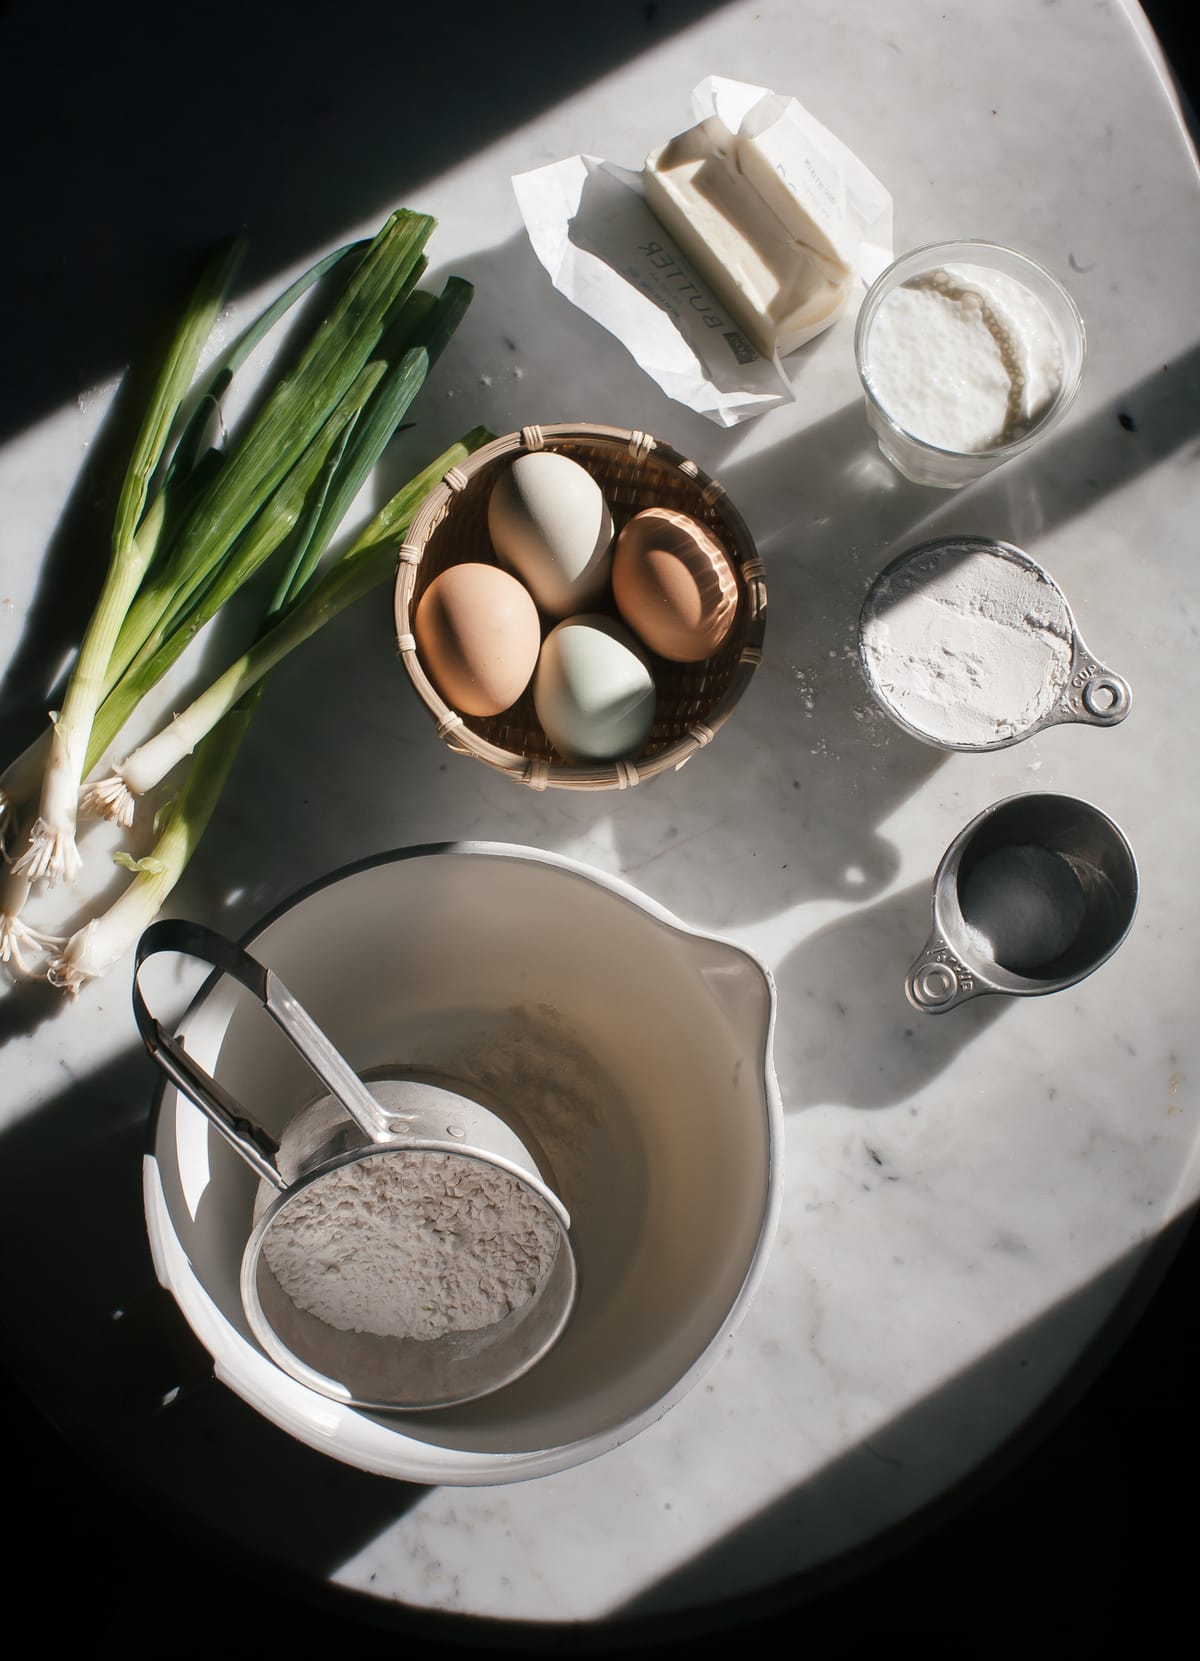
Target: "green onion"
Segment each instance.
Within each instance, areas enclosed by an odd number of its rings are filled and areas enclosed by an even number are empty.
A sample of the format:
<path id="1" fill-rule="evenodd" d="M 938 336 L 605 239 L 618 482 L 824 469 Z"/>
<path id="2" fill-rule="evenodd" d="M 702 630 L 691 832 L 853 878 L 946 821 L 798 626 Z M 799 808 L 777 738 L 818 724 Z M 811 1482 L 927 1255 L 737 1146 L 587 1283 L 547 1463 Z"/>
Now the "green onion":
<path id="1" fill-rule="evenodd" d="M 235 704 L 290 652 L 361 596 L 395 575 L 397 543 L 430 489 L 492 435 L 484 428 L 475 428 L 395 494 L 342 558 L 200 696 L 156 735 L 141 745 L 87 793 L 86 808 L 127 826 L 133 823 L 135 800 L 162 782 L 194 749 Z"/>
<path id="2" fill-rule="evenodd" d="M 316 262 L 213 362 L 197 389 L 189 386 L 229 278 L 231 249 L 210 263 L 182 322 L 135 447 L 118 505 L 111 568 L 53 730 L 0 775 L 0 834 L 18 811 L 32 818 L 33 782 L 45 758 L 45 772 L 28 848 L 0 881 L 0 962 L 29 973 L 31 957 L 59 948 L 46 974 L 69 993 L 124 955 L 179 879 L 215 807 L 270 667 L 327 621 L 394 572 L 396 544 L 429 488 L 491 434 L 475 428 L 397 493 L 322 575 L 324 552 L 465 311 L 472 286 L 452 277 L 437 299 L 418 290 L 432 218 L 400 209 L 369 244 L 352 244 Z M 79 784 L 147 693 L 229 599 L 270 560 L 280 563 L 258 639 L 192 707 L 126 760 L 133 787 L 118 773 L 89 791 L 86 803 L 126 822 L 154 763 L 158 780 L 191 755 L 179 795 L 164 812 L 153 851 L 142 859 L 117 854 L 135 878 L 110 911 L 84 925 L 66 943 L 31 926 L 22 915 L 32 881 L 79 870 L 74 836 Z M 207 447 L 206 434 L 237 369 L 296 300 L 343 260 L 348 268 L 326 315 L 224 454 Z M 186 399 L 190 407 L 172 455 L 166 451 Z"/>
<path id="3" fill-rule="evenodd" d="M 320 494 L 303 536 L 299 538 L 270 609 L 279 610 L 299 592 L 314 572 L 330 538 L 358 494 L 388 441 L 395 433 L 432 364 L 432 355 L 408 349 L 419 346 L 443 303 L 426 292 L 412 293 L 400 316 L 401 325 L 390 344 L 398 359 L 381 383 L 369 406 L 350 434 L 329 489 Z"/>
<path id="4" fill-rule="evenodd" d="M 151 500 L 137 534 L 139 548 L 153 559 L 166 547 L 222 463 L 221 453 L 211 449 L 201 454 L 202 435 L 235 374 L 284 314 L 322 277 L 348 257 L 360 254 L 367 244 L 360 242 L 343 246 L 316 262 L 260 314 L 208 369 L 208 381 L 174 451 L 160 490 Z M 53 731 L 49 727 L 0 774 L 0 855 L 16 811 L 37 799 L 45 773 Z M 85 777 L 108 742 L 89 746 L 84 768 Z M 105 677 L 104 697 L 110 693 L 117 679 L 110 664 Z"/>
<path id="5" fill-rule="evenodd" d="M 37 815 L 26 848 L 16 861 L 16 872 L 32 881 L 42 878 L 75 880 L 80 862 L 75 842 L 77 802 L 93 719 L 104 693 L 112 646 L 152 560 L 158 538 L 151 527 L 144 541 L 138 534 L 150 485 L 175 420 L 242 253 L 241 243 L 225 244 L 207 264 L 172 343 L 136 442 L 119 499 L 110 561 L 101 596 L 87 628 L 67 688 L 61 712 L 52 718 L 53 730 Z"/>
<path id="6" fill-rule="evenodd" d="M 213 412 L 217 410 L 237 371 L 290 309 L 316 283 L 344 260 L 362 251 L 368 244 L 360 242 L 342 246 L 314 263 L 259 315 L 209 367 L 207 382 L 172 456 L 167 482 L 176 474 L 188 475 L 200 461 L 203 436 Z"/>
<path id="7" fill-rule="evenodd" d="M 419 331 L 423 337 L 384 378 L 382 364 L 367 368 L 331 421 L 343 420 L 348 407 L 358 416 L 332 480 L 321 492 L 323 510 L 298 563 L 294 559 L 272 602 L 269 617 L 282 612 L 311 576 L 317 560 L 423 383 L 433 358 L 440 353 L 470 302 L 473 287 L 461 279 L 450 278 Z M 97 713 L 89 765 L 94 765 L 146 693 L 173 664 L 199 630 L 279 545 L 300 519 L 304 498 L 317 478 L 316 456 L 311 451 L 248 531 L 217 579 L 198 603 L 192 596 L 177 608 L 184 620 L 172 630 L 169 622 L 153 634 Z M 133 811 L 119 795 L 116 812 L 103 782 L 86 796 L 88 808 L 127 823 L 125 814 Z M 329 457 L 333 439 L 321 439 L 322 460 Z"/>
<path id="8" fill-rule="evenodd" d="M 475 428 L 395 494 L 340 560 L 198 700 L 125 763 L 124 789 L 133 767 L 158 774 L 156 784 L 195 748 L 195 755 L 179 796 L 170 806 L 151 854 L 139 860 L 120 859 L 137 874 L 109 910 L 74 933 L 48 967 L 47 977 L 74 997 L 88 980 L 104 974 L 130 950 L 178 882 L 213 812 L 270 668 L 359 597 L 395 574 L 395 543 L 434 484 L 492 436 L 485 428 Z"/>
<path id="9" fill-rule="evenodd" d="M 21 913 L 30 893 L 30 882 L 10 866 L 0 876 L 0 961 L 13 975 L 28 976 L 34 972 L 33 958 L 63 943 L 61 938 L 36 929 L 22 918 Z"/>
<path id="10" fill-rule="evenodd" d="M 247 526 L 305 452 L 371 359 L 388 322 L 424 269 L 422 249 L 434 225 L 429 217 L 401 210 L 391 217 L 359 264 L 330 315 L 321 323 L 293 372 L 277 385 L 185 524 L 164 567 L 154 573 L 130 609 L 112 649 L 112 670 L 122 676 L 170 608 L 177 607 L 184 590 L 194 595 L 211 579 Z"/>
<path id="11" fill-rule="evenodd" d="M 357 415 L 385 371 L 381 363 L 367 367 L 346 397 L 326 422 L 312 445 L 231 549 L 229 558 L 199 595 L 188 590 L 175 608 L 169 609 L 162 625 L 151 635 L 97 713 L 94 729 L 93 759 L 111 743 L 141 699 L 170 668 L 202 628 L 283 543 L 301 518 L 305 500 L 348 422 Z"/>
<path id="12" fill-rule="evenodd" d="M 244 704 L 230 711 L 202 744 L 178 798 L 172 803 L 151 854 L 138 863 L 138 873 L 113 905 L 100 918 L 94 918 L 75 932 L 47 968 L 47 979 L 74 997 L 86 981 L 107 972 L 128 950 L 156 914 L 178 880 L 208 824 L 231 769 L 257 699 L 253 692 Z"/>

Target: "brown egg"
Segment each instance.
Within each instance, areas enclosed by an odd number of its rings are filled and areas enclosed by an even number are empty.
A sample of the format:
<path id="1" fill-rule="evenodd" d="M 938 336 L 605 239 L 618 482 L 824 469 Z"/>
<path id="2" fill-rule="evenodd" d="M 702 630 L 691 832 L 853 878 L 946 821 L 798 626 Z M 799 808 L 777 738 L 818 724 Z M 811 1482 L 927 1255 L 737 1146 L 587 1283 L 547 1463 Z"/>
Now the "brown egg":
<path id="1" fill-rule="evenodd" d="M 664 658 L 679 662 L 696 662 L 713 655 L 730 630 L 737 608 L 737 578 L 732 562 L 718 540 L 702 523 L 679 511 L 655 507 L 640 512 L 627 522 L 615 542 L 612 571 L 613 594 L 623 618 L 647 646 Z"/>
<path id="2" fill-rule="evenodd" d="M 532 676 L 540 646 L 540 623 L 533 597 L 516 578 L 494 566 L 468 562 L 447 568 L 430 583 L 418 605 L 414 621 L 414 635 L 421 664 L 445 701 L 459 713 L 490 717 L 506 709 L 518 699 Z"/>

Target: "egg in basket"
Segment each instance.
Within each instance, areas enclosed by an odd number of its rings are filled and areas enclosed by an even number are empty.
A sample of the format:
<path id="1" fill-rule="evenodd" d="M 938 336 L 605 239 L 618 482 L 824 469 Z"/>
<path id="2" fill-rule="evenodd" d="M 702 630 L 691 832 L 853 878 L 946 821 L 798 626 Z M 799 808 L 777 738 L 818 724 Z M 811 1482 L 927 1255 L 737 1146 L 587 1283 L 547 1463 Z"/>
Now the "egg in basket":
<path id="1" fill-rule="evenodd" d="M 675 450 L 644 433 L 608 427 L 563 424 L 522 429 L 481 448 L 430 493 L 402 546 L 395 598 L 399 648 L 409 674 L 450 748 L 476 757 L 534 788 L 626 788 L 651 775 L 680 767 L 712 738 L 734 708 L 761 659 L 766 603 L 764 568 L 743 520 L 719 484 Z"/>

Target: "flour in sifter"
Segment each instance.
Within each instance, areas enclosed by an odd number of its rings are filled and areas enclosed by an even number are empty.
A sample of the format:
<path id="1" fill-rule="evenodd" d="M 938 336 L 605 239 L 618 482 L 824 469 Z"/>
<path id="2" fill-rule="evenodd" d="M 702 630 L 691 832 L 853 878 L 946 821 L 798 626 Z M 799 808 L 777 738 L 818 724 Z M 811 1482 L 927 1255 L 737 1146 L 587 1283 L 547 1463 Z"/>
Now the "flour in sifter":
<path id="1" fill-rule="evenodd" d="M 521 1181 L 502 1168 L 465 1155 L 417 1150 L 389 1150 L 386 1154 L 355 1161 L 319 1179 L 289 1202 L 266 1236 L 264 1254 L 283 1291 L 300 1307 L 338 1330 L 431 1341 L 447 1333 L 474 1331 L 500 1321 L 534 1297 L 549 1275 L 561 1239 L 558 1224 L 549 1206 Z"/>

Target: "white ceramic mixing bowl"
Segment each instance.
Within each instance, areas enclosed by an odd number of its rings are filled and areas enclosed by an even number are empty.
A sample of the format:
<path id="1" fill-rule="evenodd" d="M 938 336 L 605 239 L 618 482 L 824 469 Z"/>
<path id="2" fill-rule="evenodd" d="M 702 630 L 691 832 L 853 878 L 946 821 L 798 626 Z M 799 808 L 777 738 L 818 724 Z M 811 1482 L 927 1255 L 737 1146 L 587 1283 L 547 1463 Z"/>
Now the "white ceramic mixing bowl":
<path id="1" fill-rule="evenodd" d="M 286 905 L 244 942 L 282 977 L 359 1072 L 402 1065 L 444 1077 L 509 1121 L 569 1209 L 580 1278 L 578 1305 L 558 1345 L 526 1376 L 478 1402 L 424 1414 L 373 1413 L 334 1402 L 284 1374 L 255 1343 L 242 1309 L 238 1268 L 252 1218 L 255 1178 L 197 1110 L 168 1084 L 160 1090 L 143 1186 L 155 1268 L 213 1358 L 218 1377 L 266 1417 L 307 1444 L 362 1469 L 415 1482 L 486 1485 L 543 1475 L 602 1455 L 654 1421 L 692 1386 L 741 1316 L 761 1276 L 780 1201 L 783 1122 L 771 1055 L 775 1000 L 770 974 L 746 951 L 692 930 L 628 885 L 566 858 L 529 848 L 468 842 L 408 850 L 340 872 Z M 203 987 L 180 1027 L 189 1050 L 275 1135 L 312 1092 L 304 1065 L 247 996 L 227 980 Z"/>

